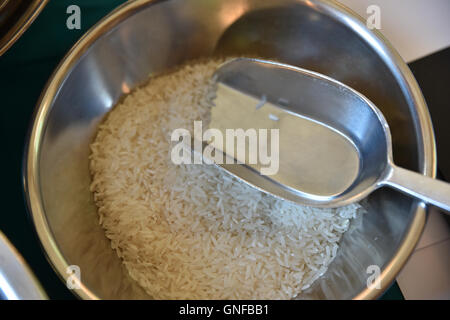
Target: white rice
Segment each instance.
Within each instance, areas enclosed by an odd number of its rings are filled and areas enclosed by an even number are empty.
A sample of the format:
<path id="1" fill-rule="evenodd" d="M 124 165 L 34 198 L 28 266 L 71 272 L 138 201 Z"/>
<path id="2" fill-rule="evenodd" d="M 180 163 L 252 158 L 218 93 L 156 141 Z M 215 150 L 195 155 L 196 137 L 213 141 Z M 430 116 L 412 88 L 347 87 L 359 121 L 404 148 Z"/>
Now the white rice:
<path id="1" fill-rule="evenodd" d="M 130 275 L 155 299 L 291 299 L 308 287 L 325 272 L 336 254 L 340 237 L 348 229 L 350 221 L 358 212 L 359 204 L 337 209 L 320 209 L 305 207 L 284 202 L 262 193 L 240 182 L 214 166 L 206 165 L 174 165 L 170 160 L 170 132 L 177 128 L 192 129 L 194 119 L 208 121 L 209 107 L 205 100 L 209 79 L 222 60 L 207 60 L 185 65 L 174 71 L 154 78 L 146 85 L 132 92 L 108 114 L 91 146 L 90 167 L 93 178 L 91 187 L 98 208 L 100 223 Z"/>

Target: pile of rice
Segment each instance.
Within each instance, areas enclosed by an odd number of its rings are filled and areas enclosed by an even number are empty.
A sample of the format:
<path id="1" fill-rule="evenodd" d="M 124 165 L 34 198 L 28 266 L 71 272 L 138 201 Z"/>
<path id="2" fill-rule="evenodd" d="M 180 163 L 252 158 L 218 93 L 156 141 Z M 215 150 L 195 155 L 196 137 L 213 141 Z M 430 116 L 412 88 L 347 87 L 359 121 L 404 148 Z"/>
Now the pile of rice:
<path id="1" fill-rule="evenodd" d="M 288 203 L 262 193 L 244 184 L 212 165 L 174 165 L 170 159 L 170 133 L 177 128 L 193 129 L 193 120 L 208 120 L 209 106 L 205 99 L 211 76 L 222 60 L 195 61 L 169 73 L 151 79 L 148 84 L 132 92 L 108 114 L 91 146 L 90 167 L 93 179 L 91 187 L 98 208 L 100 223 L 111 243 L 132 277 L 155 299 L 292 299 L 323 274 L 336 255 L 340 237 L 349 228 L 350 220 L 358 214 L 359 206 L 353 205 L 338 209 L 316 209 Z"/>

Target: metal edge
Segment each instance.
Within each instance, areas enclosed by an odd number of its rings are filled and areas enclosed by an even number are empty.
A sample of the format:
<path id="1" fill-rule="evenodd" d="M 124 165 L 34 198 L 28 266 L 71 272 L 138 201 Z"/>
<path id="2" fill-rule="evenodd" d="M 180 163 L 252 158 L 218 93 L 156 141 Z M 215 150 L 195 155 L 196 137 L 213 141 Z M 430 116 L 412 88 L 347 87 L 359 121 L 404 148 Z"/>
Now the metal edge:
<path id="1" fill-rule="evenodd" d="M 7 288 L 13 291 L 13 297 L 6 297 L 12 299 L 32 299 L 47 300 L 48 298 L 43 288 L 38 280 L 23 257 L 5 235 L 0 230 L 0 252 L 2 247 L 7 251 L 2 253 L 8 257 L 14 259 L 11 263 L 17 267 L 16 269 L 12 270 L 12 274 L 7 272 L 9 268 L 11 272 L 11 268 L 6 267 L 6 281 L 10 280 L 10 283 L 6 282 Z M 0 264 L 0 277 L 2 277 L 2 267 Z M 14 281 L 15 277 L 20 279 L 20 281 Z"/>
<path id="2" fill-rule="evenodd" d="M 41 0 L 33 3 L 33 5 L 26 10 L 24 15 L 14 24 L 14 26 L 5 36 L 6 38 L 10 37 L 0 49 L 0 56 L 4 54 L 19 38 L 29 27 L 33 23 L 36 18 L 46 5 L 49 0 Z"/>
<path id="3" fill-rule="evenodd" d="M 27 196 L 27 204 L 47 258 L 57 273 L 61 278 L 65 274 L 68 264 L 59 250 L 53 238 L 48 236 L 52 234 L 44 213 L 41 203 L 41 197 L 38 186 L 38 169 L 39 155 L 36 148 L 40 143 L 39 136 L 43 129 L 43 124 L 47 122 L 45 116 L 50 108 L 53 97 L 57 94 L 58 88 L 65 80 L 64 76 L 74 65 L 76 60 L 82 56 L 93 42 L 109 31 L 109 27 L 116 25 L 134 13 L 138 9 L 145 6 L 154 4 L 162 0 L 134 0 L 123 4 L 115 9 L 87 31 L 83 37 L 75 44 L 62 60 L 49 80 L 36 106 L 35 113 L 31 120 L 32 126 L 29 133 L 24 158 L 23 180 L 25 192 Z M 396 51 L 389 43 L 380 32 L 366 30 L 388 53 L 387 57 L 394 61 L 403 81 L 409 86 L 404 89 L 409 96 L 418 101 L 417 110 L 417 122 L 423 137 L 421 146 L 424 153 L 421 173 L 435 178 L 436 172 L 436 148 L 433 129 L 428 109 L 419 87 L 410 70 Z M 414 218 L 394 258 L 389 262 L 380 276 L 382 286 L 380 290 L 365 289 L 352 299 L 376 299 L 387 289 L 388 285 L 394 281 L 396 276 L 409 258 L 423 231 L 426 218 L 426 207 L 424 203 L 418 202 Z M 337 11 L 346 13 L 353 22 L 361 28 L 366 29 L 363 18 L 348 8 L 334 0 L 321 0 L 297 0 L 302 2 L 315 3 L 323 10 L 333 9 Z M 93 292 L 82 284 L 81 289 L 74 290 L 77 296 L 83 299 L 100 299 Z M 325 4 L 331 8 L 325 8 Z"/>

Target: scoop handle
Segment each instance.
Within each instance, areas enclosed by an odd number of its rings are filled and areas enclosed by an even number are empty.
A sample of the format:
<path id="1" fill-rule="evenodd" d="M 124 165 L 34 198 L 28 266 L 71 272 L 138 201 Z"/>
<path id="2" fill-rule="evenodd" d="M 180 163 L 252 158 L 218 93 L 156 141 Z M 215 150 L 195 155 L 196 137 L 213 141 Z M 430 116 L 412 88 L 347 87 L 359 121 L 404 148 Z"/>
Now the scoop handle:
<path id="1" fill-rule="evenodd" d="M 395 166 L 391 166 L 392 168 L 390 174 L 384 183 L 384 184 L 416 198 L 440 208 L 446 211 L 445 213 L 450 215 L 450 183 L 448 183 L 431 178 L 416 172 L 405 169 Z"/>

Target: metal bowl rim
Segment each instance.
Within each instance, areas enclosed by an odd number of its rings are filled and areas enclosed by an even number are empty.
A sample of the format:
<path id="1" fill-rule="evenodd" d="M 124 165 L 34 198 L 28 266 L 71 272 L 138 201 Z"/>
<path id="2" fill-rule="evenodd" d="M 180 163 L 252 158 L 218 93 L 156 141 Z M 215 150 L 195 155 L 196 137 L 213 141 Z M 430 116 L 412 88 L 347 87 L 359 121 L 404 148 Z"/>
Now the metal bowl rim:
<path id="1" fill-rule="evenodd" d="M 0 56 L 4 54 L 22 35 L 30 26 L 34 21 L 47 4 L 49 0 L 34 0 L 31 4 L 27 9 L 22 17 L 16 22 L 11 30 L 6 34 L 5 38 L 10 38 L 5 41 L 4 45 L 0 47 Z"/>
<path id="2" fill-rule="evenodd" d="M 66 271 L 69 265 L 60 251 L 47 221 L 39 186 L 39 154 L 41 141 L 52 104 L 67 76 L 79 60 L 96 41 L 120 23 L 143 8 L 166 0 L 133 0 L 119 6 L 92 27 L 78 40 L 61 61 L 49 79 L 38 101 L 32 118 L 26 142 L 23 160 L 22 175 L 26 202 L 44 252 L 50 264 L 61 279 L 65 282 L 68 275 Z M 296 0 L 301 3 L 313 3 L 317 8 L 341 17 L 346 24 L 351 24 L 359 30 L 368 33 L 371 41 L 375 41 L 384 54 L 385 62 L 391 62 L 402 82 L 406 85 L 404 94 L 410 97 L 416 106 L 415 110 L 417 114 L 415 131 L 419 139 L 419 155 L 423 152 L 422 160 L 419 164 L 421 173 L 434 178 L 436 174 L 436 149 L 433 129 L 428 109 L 419 87 L 410 70 L 400 56 L 384 37 L 381 33 L 376 30 L 368 31 L 363 18 L 343 5 L 335 2 L 315 0 Z M 376 299 L 388 288 L 409 258 L 422 233 L 425 224 L 427 207 L 423 202 L 416 201 L 414 216 L 406 233 L 393 257 L 385 266 L 380 276 L 381 289 L 365 288 L 352 299 Z M 101 299 L 92 291 L 81 282 L 80 289 L 72 290 L 80 299 Z"/>

